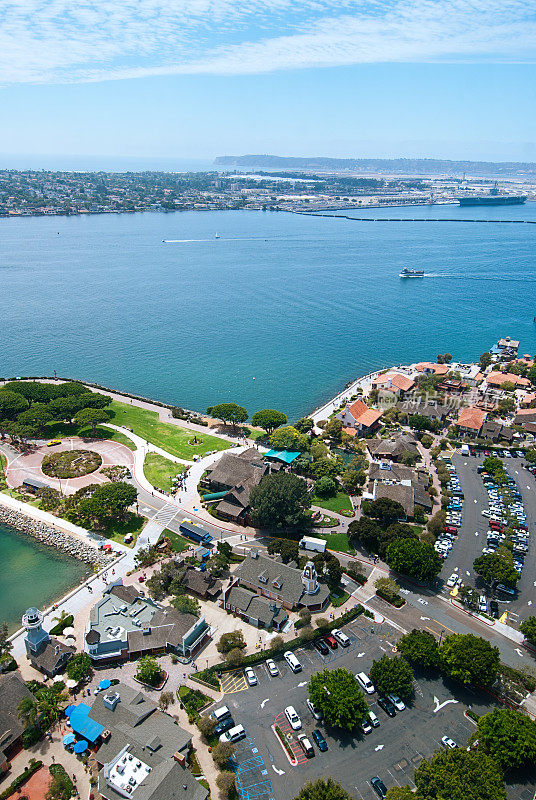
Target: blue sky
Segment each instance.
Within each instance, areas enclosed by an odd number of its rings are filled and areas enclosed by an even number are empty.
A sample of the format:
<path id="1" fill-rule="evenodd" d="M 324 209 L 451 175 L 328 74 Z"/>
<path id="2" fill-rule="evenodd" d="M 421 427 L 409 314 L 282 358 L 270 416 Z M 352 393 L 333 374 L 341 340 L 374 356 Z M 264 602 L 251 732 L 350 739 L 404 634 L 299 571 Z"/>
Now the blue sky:
<path id="1" fill-rule="evenodd" d="M 282 155 L 379 156 L 412 156 L 506 160 L 536 160 L 536 5 L 522 0 L 215 0 L 6 0 L 0 18 L 0 153 L 109 156 L 210 159 L 219 154 L 274 153 Z"/>

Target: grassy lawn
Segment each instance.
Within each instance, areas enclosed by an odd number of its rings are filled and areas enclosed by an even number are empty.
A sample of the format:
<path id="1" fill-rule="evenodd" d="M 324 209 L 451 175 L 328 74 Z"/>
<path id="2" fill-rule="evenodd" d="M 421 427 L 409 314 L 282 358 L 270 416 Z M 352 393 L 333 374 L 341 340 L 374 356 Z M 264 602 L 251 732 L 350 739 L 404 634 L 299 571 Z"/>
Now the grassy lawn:
<path id="1" fill-rule="evenodd" d="M 196 454 L 203 455 L 212 450 L 224 450 L 230 447 L 230 443 L 207 433 L 198 433 L 159 421 L 157 413 L 133 405 L 129 405 L 113 401 L 111 406 L 107 408 L 111 415 L 111 422 L 118 425 L 125 425 L 133 430 L 133 432 L 155 445 L 180 458 L 191 461 Z M 188 444 L 195 437 L 201 442 L 196 444 Z"/>
<path id="2" fill-rule="evenodd" d="M 249 432 L 246 437 L 253 440 L 263 439 L 262 438 L 266 437 L 266 432 L 263 430 L 252 428 L 248 428 Z"/>
<path id="3" fill-rule="evenodd" d="M 171 489 L 171 478 L 185 471 L 185 466 L 171 461 L 156 453 L 148 452 L 145 457 L 143 469 L 145 477 L 154 487 L 169 492 Z"/>
<path id="4" fill-rule="evenodd" d="M 339 513 L 341 509 L 352 511 L 352 505 L 349 497 L 347 493 L 342 491 L 339 491 L 336 496 L 325 499 L 313 495 L 311 499 L 312 505 L 337 513 Z"/>
<path id="5" fill-rule="evenodd" d="M 52 422 L 45 426 L 45 438 L 50 439 L 60 438 L 59 439 L 75 436 L 79 436 L 83 438 L 108 439 L 124 445 L 135 452 L 136 446 L 133 441 L 122 433 L 106 427 L 98 426 L 94 434 L 90 427 L 82 427 L 75 424 L 71 425 L 59 422 Z"/>
<path id="6" fill-rule="evenodd" d="M 340 589 L 336 589 L 330 593 L 330 600 L 333 607 L 338 607 L 342 605 L 347 601 L 350 596 L 350 594 Z"/>
<path id="7" fill-rule="evenodd" d="M 95 530 L 95 533 L 99 534 L 111 541 L 125 545 L 124 538 L 127 533 L 133 534 L 133 541 L 127 546 L 132 547 L 135 543 L 139 535 L 147 522 L 146 518 L 127 511 L 126 520 L 122 522 L 117 521 L 112 523 L 105 529 Z"/>
<path id="8" fill-rule="evenodd" d="M 347 533 L 334 533 L 332 534 L 316 531 L 314 535 L 318 538 L 325 539 L 327 543 L 327 547 L 330 549 L 342 552 L 353 553 L 354 549 L 350 546 Z"/>
<path id="9" fill-rule="evenodd" d="M 169 540 L 171 548 L 174 552 L 181 552 L 187 549 L 192 544 L 180 535 L 166 528 L 162 533 L 159 540 L 160 542 L 163 538 L 167 538 Z"/>

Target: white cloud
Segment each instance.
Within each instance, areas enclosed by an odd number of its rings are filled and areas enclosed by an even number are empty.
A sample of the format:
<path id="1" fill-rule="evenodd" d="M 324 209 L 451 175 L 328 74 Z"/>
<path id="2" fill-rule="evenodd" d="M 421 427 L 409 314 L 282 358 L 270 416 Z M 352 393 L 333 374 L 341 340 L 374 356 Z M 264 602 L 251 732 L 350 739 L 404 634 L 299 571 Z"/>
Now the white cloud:
<path id="1" fill-rule="evenodd" d="M 349 0 L 76 0 L 5 0 L 0 7 L 0 82 L 4 84 L 22 82 L 44 83 L 93 81 L 173 74 L 247 74 L 280 70 L 380 62 L 441 61 L 533 61 L 536 55 L 536 6 L 524 0 Z"/>

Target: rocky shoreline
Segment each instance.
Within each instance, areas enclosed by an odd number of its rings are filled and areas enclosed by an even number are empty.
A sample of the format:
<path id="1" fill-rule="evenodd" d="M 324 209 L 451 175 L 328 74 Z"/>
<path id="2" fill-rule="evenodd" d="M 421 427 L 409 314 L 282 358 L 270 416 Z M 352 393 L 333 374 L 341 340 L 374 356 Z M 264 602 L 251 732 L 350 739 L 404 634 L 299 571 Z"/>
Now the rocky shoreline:
<path id="1" fill-rule="evenodd" d="M 57 529 L 14 510 L 0 507 L 0 522 L 36 539 L 44 544 L 52 546 L 70 556 L 91 565 L 103 567 L 109 563 L 109 556 L 66 532 Z"/>

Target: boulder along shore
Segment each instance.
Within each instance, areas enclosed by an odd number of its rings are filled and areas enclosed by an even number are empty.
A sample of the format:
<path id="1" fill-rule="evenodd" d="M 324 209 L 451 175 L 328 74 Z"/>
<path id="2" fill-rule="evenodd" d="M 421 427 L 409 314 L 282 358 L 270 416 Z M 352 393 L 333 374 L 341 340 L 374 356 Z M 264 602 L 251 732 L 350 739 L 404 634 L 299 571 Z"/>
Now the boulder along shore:
<path id="1" fill-rule="evenodd" d="M 0 507 L 0 522 L 36 539 L 44 544 L 54 547 L 68 555 L 89 564 L 104 567 L 109 563 L 111 557 L 64 531 L 57 529 L 14 510 Z"/>

